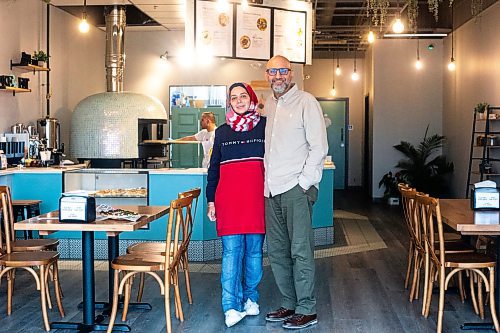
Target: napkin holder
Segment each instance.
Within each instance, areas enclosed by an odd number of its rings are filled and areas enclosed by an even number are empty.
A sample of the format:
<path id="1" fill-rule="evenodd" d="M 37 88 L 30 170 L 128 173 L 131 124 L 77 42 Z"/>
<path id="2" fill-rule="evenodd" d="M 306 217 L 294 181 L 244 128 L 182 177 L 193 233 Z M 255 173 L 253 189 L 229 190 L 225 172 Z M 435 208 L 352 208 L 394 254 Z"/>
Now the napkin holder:
<path id="1" fill-rule="evenodd" d="M 494 187 L 480 187 L 471 190 L 471 208 L 474 210 L 500 210 L 500 192 L 498 188 Z"/>
<path id="2" fill-rule="evenodd" d="M 60 222 L 88 223 L 95 221 L 96 217 L 96 205 L 94 197 L 73 195 L 67 195 L 63 194 L 59 200 L 59 218 Z"/>

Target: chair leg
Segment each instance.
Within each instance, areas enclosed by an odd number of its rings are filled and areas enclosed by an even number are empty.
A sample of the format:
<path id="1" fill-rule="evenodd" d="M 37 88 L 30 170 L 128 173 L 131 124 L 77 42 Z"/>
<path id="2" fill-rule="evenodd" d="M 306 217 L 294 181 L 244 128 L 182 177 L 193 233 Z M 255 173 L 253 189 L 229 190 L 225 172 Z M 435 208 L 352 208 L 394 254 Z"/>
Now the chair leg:
<path id="1" fill-rule="evenodd" d="M 178 317 L 181 322 L 185 321 L 184 320 L 183 312 L 182 307 L 180 293 L 179 285 L 178 281 L 177 272 L 176 277 L 176 281 L 174 281 L 174 289 L 175 295 L 174 295 L 176 302 L 177 305 L 176 306 L 178 313 Z"/>
<path id="2" fill-rule="evenodd" d="M 140 275 L 139 287 L 137 297 L 137 302 L 141 302 L 142 301 L 143 291 L 144 287 L 145 273 L 141 272 Z"/>
<path id="3" fill-rule="evenodd" d="M 52 305 L 50 293 L 48 280 L 49 276 L 48 271 L 49 273 L 49 271 L 48 267 L 45 271 L 44 275 L 45 283 L 45 289 L 46 293 L 47 305 L 49 309 L 52 309 Z"/>
<path id="4" fill-rule="evenodd" d="M 165 309 L 166 329 L 167 333 L 172 333 L 171 317 L 170 312 L 170 283 L 171 285 L 170 276 L 170 272 L 169 270 L 165 270 L 164 292 L 164 303 Z M 106 333 L 111 333 L 111 331 L 110 331 Z"/>
<path id="5" fill-rule="evenodd" d="M 118 296 L 119 282 L 120 284 L 119 278 L 119 274 L 120 274 L 119 270 L 115 270 L 114 275 L 114 281 L 113 300 L 112 309 L 108 326 L 107 333 L 111 333 L 116 319 L 118 305 L 118 301 L 119 295 Z"/>
<path id="6" fill-rule="evenodd" d="M 7 315 L 11 315 L 12 309 L 12 300 L 13 290 L 14 274 L 13 270 L 9 270 L 11 271 L 7 272 Z"/>
<path id="7" fill-rule="evenodd" d="M 421 313 L 424 317 L 425 315 L 427 302 L 428 292 L 427 293 L 429 283 L 430 267 L 430 259 L 428 253 L 426 253 L 425 257 L 424 278 L 423 298 L 422 303 L 422 311 Z"/>
<path id="8" fill-rule="evenodd" d="M 425 300 L 426 300 L 425 305 L 425 310 L 423 314 L 424 317 L 427 318 L 429 314 L 430 310 L 430 306 L 432 298 L 432 292 L 434 284 L 434 268 L 433 264 L 430 268 L 429 275 L 429 281 L 427 286 L 427 290 L 423 291 L 427 294 Z"/>
<path id="9" fill-rule="evenodd" d="M 132 276 L 127 279 L 127 280 L 124 287 L 124 301 L 122 315 L 122 321 L 126 321 L 130 300 L 131 294 L 132 280 Z"/>
<path id="10" fill-rule="evenodd" d="M 411 240 L 409 244 L 408 255 L 407 269 L 406 273 L 404 285 L 405 289 L 409 289 L 408 288 L 411 272 L 412 262 L 414 249 L 413 248 L 413 244 Z M 192 304 L 192 302 L 189 303 Z"/>
<path id="11" fill-rule="evenodd" d="M 475 291 L 475 287 L 474 282 L 476 275 L 474 271 L 471 271 L 469 275 L 469 281 L 471 298 L 475 314 L 478 315 L 479 315 L 479 311 L 478 304 Z"/>
<path id="12" fill-rule="evenodd" d="M 445 270 L 444 268 L 440 268 L 439 277 L 439 301 L 438 312 L 437 329 L 436 333 L 442 333 L 442 325 L 444 312 L 445 290 Z"/>
<path id="13" fill-rule="evenodd" d="M 62 303 L 62 298 L 61 287 L 59 282 L 58 267 L 58 263 L 56 262 L 52 265 L 53 269 L 53 276 L 54 286 L 57 304 L 61 317 L 64 317 L 65 315 L 64 309 Z"/>
<path id="14" fill-rule="evenodd" d="M 484 302 L 483 297 L 482 278 L 478 276 L 478 301 L 479 311 L 479 315 L 481 319 L 484 319 Z"/>
<path id="15" fill-rule="evenodd" d="M 50 326 L 48 318 L 47 310 L 46 305 L 46 276 L 45 271 L 46 267 L 44 265 L 40 266 L 40 281 L 41 289 L 40 287 L 41 303 L 42 315 L 46 331 L 50 331 Z"/>
<path id="16" fill-rule="evenodd" d="M 189 268 L 188 263 L 187 252 L 186 252 L 183 257 L 182 264 L 184 272 L 185 277 L 186 291 L 188 299 L 189 304 L 193 304 L 190 282 Z M 407 288 L 407 284 L 405 281 L 405 288 Z"/>
<path id="17" fill-rule="evenodd" d="M 500 328 L 496 312 L 495 295 L 494 297 L 495 291 L 494 293 L 495 283 L 495 268 L 490 268 L 489 271 L 489 287 L 490 293 L 489 291 L 490 297 L 489 296 L 490 303 L 490 307 L 492 318 L 496 332 L 500 332 Z"/>
<path id="18" fill-rule="evenodd" d="M 413 266 L 413 279 L 411 288 L 410 293 L 410 297 L 409 299 L 411 303 L 414 299 L 417 299 L 416 295 L 417 281 L 418 280 L 419 262 L 418 254 L 416 254 L 414 255 Z"/>
<path id="19" fill-rule="evenodd" d="M 463 285 L 463 274 L 462 276 L 463 271 L 459 271 L 457 275 L 458 275 L 458 284 L 459 292 L 462 304 L 463 303 L 465 303 L 465 293 Z"/>

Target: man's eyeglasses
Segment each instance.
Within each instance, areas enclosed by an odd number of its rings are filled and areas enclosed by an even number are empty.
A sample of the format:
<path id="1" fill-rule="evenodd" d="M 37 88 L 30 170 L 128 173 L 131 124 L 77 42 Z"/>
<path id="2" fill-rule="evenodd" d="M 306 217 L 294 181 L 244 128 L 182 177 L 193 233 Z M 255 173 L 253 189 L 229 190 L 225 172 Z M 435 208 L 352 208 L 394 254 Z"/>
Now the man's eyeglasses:
<path id="1" fill-rule="evenodd" d="M 273 76 L 277 75 L 278 71 L 280 74 L 281 75 L 286 75 L 292 70 L 288 68 L 269 68 L 265 71 L 269 74 L 267 75 Z"/>

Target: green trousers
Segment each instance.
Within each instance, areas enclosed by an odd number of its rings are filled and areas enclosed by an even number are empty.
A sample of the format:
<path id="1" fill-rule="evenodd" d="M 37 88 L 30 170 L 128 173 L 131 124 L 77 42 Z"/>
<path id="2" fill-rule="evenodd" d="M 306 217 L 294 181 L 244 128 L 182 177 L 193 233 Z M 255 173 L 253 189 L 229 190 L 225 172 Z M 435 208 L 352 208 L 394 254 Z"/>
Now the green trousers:
<path id="1" fill-rule="evenodd" d="M 313 186 L 306 192 L 297 184 L 295 187 L 286 192 L 266 199 L 266 236 L 268 247 L 268 255 L 276 283 L 282 296 L 281 306 L 293 310 L 297 313 L 307 315 L 316 314 L 316 300 L 314 295 L 315 277 L 314 248 L 314 239 L 312 225 L 312 207 L 317 198 L 318 192 L 317 188 Z"/>

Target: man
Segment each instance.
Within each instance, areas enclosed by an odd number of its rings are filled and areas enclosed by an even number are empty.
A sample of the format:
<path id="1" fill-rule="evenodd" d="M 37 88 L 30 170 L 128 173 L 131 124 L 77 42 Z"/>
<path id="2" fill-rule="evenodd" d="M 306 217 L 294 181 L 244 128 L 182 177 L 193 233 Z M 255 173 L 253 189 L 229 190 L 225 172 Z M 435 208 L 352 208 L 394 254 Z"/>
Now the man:
<path id="1" fill-rule="evenodd" d="M 288 59 L 278 55 L 268 61 L 265 75 L 271 86 L 273 93 L 266 101 L 264 109 L 267 117 L 265 148 L 265 171 L 266 231 L 268 246 L 268 254 L 274 276 L 282 298 L 280 308 L 266 315 L 266 321 L 283 322 L 283 327 L 289 329 L 298 329 L 317 324 L 316 303 L 314 292 L 315 266 L 314 259 L 314 240 L 312 226 L 312 207 L 317 198 L 318 186 L 322 176 L 324 160 L 328 150 L 327 138 L 322 109 L 314 96 L 298 89 L 292 81 L 293 73 Z"/>
<path id="2" fill-rule="evenodd" d="M 201 116 L 200 123 L 201 130 L 197 133 L 193 135 L 184 137 L 177 140 L 184 141 L 197 141 L 202 143 L 204 153 L 204 157 L 202 163 L 202 167 L 208 168 L 210 159 L 211 151 L 213 146 L 216 126 L 215 115 L 211 112 L 203 112 Z"/>

